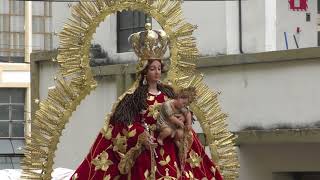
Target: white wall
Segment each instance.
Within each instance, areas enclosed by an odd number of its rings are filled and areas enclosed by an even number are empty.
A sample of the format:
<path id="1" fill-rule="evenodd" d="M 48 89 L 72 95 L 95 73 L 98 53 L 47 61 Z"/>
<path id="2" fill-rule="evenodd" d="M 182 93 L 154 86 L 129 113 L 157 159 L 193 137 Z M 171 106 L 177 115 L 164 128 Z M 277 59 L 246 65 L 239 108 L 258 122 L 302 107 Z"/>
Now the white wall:
<path id="1" fill-rule="evenodd" d="M 287 32 L 288 40 L 288 45 L 289 49 L 296 49 L 296 47 L 293 36 L 295 34 L 300 48 L 311 47 L 317 47 L 317 0 L 308 0 L 308 11 L 296 11 L 290 10 L 287 1 L 277 1 L 277 49 L 280 50 L 286 49 L 284 34 L 284 32 Z M 311 21 L 309 22 L 306 21 L 306 13 L 311 13 Z M 296 31 L 297 26 L 303 31 L 297 35 Z"/>
<path id="2" fill-rule="evenodd" d="M 275 51 L 276 49 L 276 24 L 277 12 L 276 14 L 277 6 L 276 8 L 277 1 L 275 0 L 266 0 L 265 3 L 265 50 L 268 51 Z"/>
<path id="3" fill-rule="evenodd" d="M 257 1 L 258 0 L 249 0 L 245 1 L 242 1 L 242 27 L 243 33 L 242 37 L 243 41 L 243 49 L 244 53 L 263 52 L 265 51 L 265 2 L 261 0 Z"/>
<path id="4" fill-rule="evenodd" d="M 52 2 L 52 29 L 54 33 L 53 40 L 53 49 L 55 49 L 58 47 L 59 43 L 59 38 L 57 34 L 58 33 L 62 30 L 63 26 L 67 21 L 67 19 L 71 17 L 71 10 L 68 5 L 72 5 L 77 3 L 74 2 Z"/>
<path id="5" fill-rule="evenodd" d="M 227 54 L 239 54 L 240 51 L 239 48 L 239 6 L 237 1 L 226 1 L 226 12 L 225 16 L 226 20 L 226 36 L 227 46 L 226 44 L 227 50 Z"/>
<path id="6" fill-rule="evenodd" d="M 202 1 L 198 2 L 194 1 L 185 1 L 183 4 L 183 11 L 186 21 L 190 23 L 198 26 L 198 29 L 196 30 L 194 35 L 197 39 L 197 44 L 201 55 L 204 56 L 220 54 L 226 54 L 227 50 L 227 46 L 226 35 L 227 32 L 226 27 L 226 11 L 225 2 L 207 1 Z"/>
<path id="7" fill-rule="evenodd" d="M 112 104 L 116 99 L 116 91 L 115 78 L 104 78 L 99 80 L 97 89 L 94 91 L 84 100 L 73 114 L 62 135 L 60 139 L 60 143 L 58 145 L 58 149 L 56 153 L 55 162 L 55 167 L 63 167 L 72 169 L 76 169 L 86 156 L 96 137 L 100 131 L 103 126 L 104 120 L 105 115 L 111 111 Z"/>
<path id="8" fill-rule="evenodd" d="M 21 84 L 24 84 L 24 86 L 28 86 L 29 88 L 30 82 L 30 67 L 28 64 L 24 63 L 0 63 L 0 86 L 4 87 L 7 85 L 8 87 L 13 86 L 14 88 L 15 84 L 17 87 L 21 86 Z"/>
<path id="9" fill-rule="evenodd" d="M 116 85 L 115 78 L 108 77 L 104 78 L 97 78 L 98 86 L 95 91 L 94 91 L 83 100 L 71 117 L 63 132 L 58 145 L 58 149 L 56 152 L 55 162 L 54 167 L 61 167 L 75 169 L 84 159 L 99 132 L 103 126 L 105 114 L 110 112 L 112 104 L 116 99 Z M 53 78 L 57 70 L 57 66 L 51 63 L 40 63 L 40 78 L 39 82 L 40 86 L 40 101 L 47 97 L 48 87 L 54 85 Z"/>
<path id="10" fill-rule="evenodd" d="M 262 145 L 240 145 L 240 175 L 239 180 L 272 180 L 272 172 L 297 172 L 301 171 L 308 172 L 313 171 L 320 172 L 320 157 L 318 152 L 320 151 L 320 144 L 268 144 Z"/>
<path id="11" fill-rule="evenodd" d="M 320 63 L 318 59 L 313 61 L 284 62 L 280 63 L 265 63 L 248 65 L 228 66 L 216 68 L 211 68 L 201 69 L 201 72 L 205 74 L 205 81 L 210 88 L 223 92 L 219 97 L 223 111 L 229 114 L 228 123 L 230 131 L 238 131 L 248 126 L 261 126 L 265 128 L 270 128 L 274 127 L 278 124 L 290 124 L 294 126 L 309 125 L 320 120 L 320 113 L 318 109 L 320 106 L 320 89 L 318 77 L 320 76 Z"/>
<path id="12" fill-rule="evenodd" d="M 288 1 L 262 0 L 247 0 L 242 2 L 242 29 L 243 49 L 244 53 L 249 53 L 279 50 L 285 49 L 284 37 L 283 32 L 289 32 L 289 49 L 296 48 L 292 36 L 295 31 L 297 26 L 301 27 L 302 31 L 297 37 L 299 42 L 300 47 L 313 47 L 317 46 L 317 37 L 316 30 L 317 26 L 316 19 L 316 1 L 308 1 L 309 8 L 308 12 L 311 12 L 311 22 L 305 22 L 305 12 L 290 11 L 288 5 Z M 182 5 L 184 16 L 186 21 L 199 26 L 194 35 L 196 37 L 200 55 L 205 56 L 213 56 L 223 54 L 235 54 L 239 53 L 239 31 L 238 1 L 225 2 L 221 1 L 185 1 Z M 93 39 L 93 43 L 99 43 L 107 52 L 113 62 L 127 62 L 137 59 L 133 52 L 123 53 L 116 53 L 117 40 L 116 31 L 116 16 L 112 15 L 104 20 L 100 25 Z M 76 3 L 57 2 L 53 2 L 53 15 L 52 19 L 54 32 L 60 32 L 64 23 L 70 15 L 71 10 L 67 5 Z M 56 35 L 53 40 L 54 44 L 54 48 L 58 47 L 58 38 Z"/>
<path id="13" fill-rule="evenodd" d="M 5 72 L 6 71 L 2 72 L 1 82 L 6 83 L 30 83 L 30 72 L 13 71 L 9 71 Z"/>

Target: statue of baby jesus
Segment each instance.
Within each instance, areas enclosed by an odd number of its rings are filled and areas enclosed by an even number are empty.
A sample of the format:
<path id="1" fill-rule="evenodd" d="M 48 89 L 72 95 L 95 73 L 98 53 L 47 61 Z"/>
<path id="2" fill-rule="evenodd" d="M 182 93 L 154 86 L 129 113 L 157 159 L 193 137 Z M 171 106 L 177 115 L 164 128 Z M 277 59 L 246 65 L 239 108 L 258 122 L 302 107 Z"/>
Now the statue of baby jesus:
<path id="1" fill-rule="evenodd" d="M 188 88 L 184 88 L 178 91 L 174 99 L 169 100 L 162 104 L 159 115 L 157 121 L 157 128 L 159 132 L 159 136 L 157 138 L 158 143 L 163 146 L 163 140 L 169 136 L 171 136 L 177 144 L 183 138 L 184 134 L 184 130 L 190 131 L 192 128 L 192 116 L 187 106 L 192 102 L 194 98 L 196 93 L 195 88 L 190 87 Z"/>

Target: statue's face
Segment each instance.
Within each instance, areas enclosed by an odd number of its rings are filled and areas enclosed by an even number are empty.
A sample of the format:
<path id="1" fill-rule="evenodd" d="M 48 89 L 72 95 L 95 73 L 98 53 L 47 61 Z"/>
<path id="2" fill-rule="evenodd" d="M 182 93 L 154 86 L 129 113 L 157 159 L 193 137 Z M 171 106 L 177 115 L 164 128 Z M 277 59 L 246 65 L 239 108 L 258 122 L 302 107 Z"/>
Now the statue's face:
<path id="1" fill-rule="evenodd" d="M 154 60 L 148 67 L 147 76 L 147 80 L 149 83 L 153 83 L 158 81 L 159 79 L 160 81 L 161 75 L 161 64 L 158 60 Z"/>
<path id="2" fill-rule="evenodd" d="M 177 98 L 176 104 L 177 108 L 182 108 L 186 106 L 187 106 L 189 101 L 188 100 L 190 99 L 186 98 Z"/>

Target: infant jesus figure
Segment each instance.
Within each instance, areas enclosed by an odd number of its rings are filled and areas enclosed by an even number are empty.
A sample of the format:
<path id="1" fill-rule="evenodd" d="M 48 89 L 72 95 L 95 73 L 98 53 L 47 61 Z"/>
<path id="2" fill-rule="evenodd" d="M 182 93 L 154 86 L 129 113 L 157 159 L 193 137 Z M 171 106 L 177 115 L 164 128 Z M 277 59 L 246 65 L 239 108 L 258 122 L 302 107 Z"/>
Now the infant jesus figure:
<path id="1" fill-rule="evenodd" d="M 162 105 L 157 121 L 157 130 L 159 131 L 159 135 L 157 138 L 158 143 L 163 146 L 163 140 L 169 136 L 174 139 L 174 140 L 177 145 L 182 138 L 183 138 L 184 134 L 184 130 L 190 131 L 192 128 L 192 117 L 191 113 L 188 108 L 188 106 L 194 99 L 196 92 L 194 87 L 185 88 L 181 89 L 176 93 L 175 98 L 167 101 Z"/>

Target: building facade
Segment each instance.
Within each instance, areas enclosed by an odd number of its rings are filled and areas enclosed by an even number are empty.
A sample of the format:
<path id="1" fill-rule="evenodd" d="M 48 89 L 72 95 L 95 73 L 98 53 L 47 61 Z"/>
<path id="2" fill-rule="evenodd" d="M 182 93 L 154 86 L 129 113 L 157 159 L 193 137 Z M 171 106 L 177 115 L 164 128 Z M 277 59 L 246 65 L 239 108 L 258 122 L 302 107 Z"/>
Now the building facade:
<path id="1" fill-rule="evenodd" d="M 30 53 L 32 52 L 52 50 L 52 37 L 53 35 L 51 25 L 52 25 L 51 8 L 52 3 L 48 2 L 31 2 L 11 0 L 1 0 L 0 3 L 0 100 L 0 169 L 11 169 L 20 168 L 20 160 L 23 156 L 23 148 L 25 140 L 24 136 L 30 132 L 31 114 L 31 109 L 30 100 L 31 94 L 30 89 Z"/>
<path id="2" fill-rule="evenodd" d="M 295 180 L 294 178 L 301 180 L 310 180 L 310 176 L 315 180 L 319 177 L 320 157 L 317 153 L 320 149 L 320 130 L 319 125 L 320 115 L 318 109 L 320 102 L 319 90 L 320 54 L 319 48 L 306 48 L 293 50 L 258 53 L 239 55 L 230 55 L 215 57 L 201 57 L 196 68 L 204 74 L 206 84 L 214 91 L 220 91 L 219 101 L 223 111 L 228 113 L 228 129 L 238 136 L 236 143 L 238 148 L 240 163 L 239 180 Z M 62 167 L 74 169 L 82 162 L 103 124 L 105 115 L 111 111 L 112 104 L 122 92 L 128 88 L 135 72 L 135 64 L 118 64 L 93 67 L 93 72 L 98 83 L 97 89 L 89 94 L 73 114 L 61 136 L 56 153 L 54 168 Z M 54 76 L 58 69 L 57 65 L 50 61 L 57 53 L 46 54 L 33 54 L 32 59 L 38 64 L 31 70 L 39 72 L 38 87 L 34 86 L 35 91 L 38 91 L 40 101 L 47 97 L 48 88 L 54 85 Z M 203 137 L 202 129 L 199 123 L 195 122 L 192 126 L 198 135 Z"/>
<path id="3" fill-rule="evenodd" d="M 198 69 L 205 74 L 207 84 L 213 89 L 222 92 L 220 99 L 223 110 L 231 115 L 228 121 L 230 131 L 235 132 L 239 137 L 237 141 L 241 166 L 239 180 L 284 180 L 297 178 L 319 177 L 319 157 L 316 152 L 320 149 L 318 137 L 320 115 L 317 109 L 320 101 L 318 80 L 320 64 L 319 48 L 311 48 L 319 45 L 320 9 L 319 0 L 307 1 L 308 9 L 293 10 L 289 2 L 272 0 L 250 1 L 184 1 L 183 6 L 184 16 L 188 22 L 199 25 L 195 33 L 201 57 Z M 0 142 L 0 168 L 18 168 L 24 141 L 23 135 L 28 134 L 30 130 L 31 114 L 36 108 L 30 109 L 30 105 L 34 99 L 46 99 L 48 88 L 53 85 L 53 77 L 59 67 L 50 61 L 57 53 L 50 51 L 59 47 L 58 35 L 70 14 L 70 8 L 77 2 L 27 2 L 11 0 L 0 0 L 0 65 Z M 156 22 L 141 12 L 122 12 L 106 18 L 97 30 L 92 42 L 94 49 L 99 46 L 97 58 L 93 58 L 95 66 L 96 78 L 99 84 L 98 88 L 82 103 L 72 117 L 63 134 L 56 154 L 55 167 L 76 168 L 89 149 L 93 140 L 102 126 L 105 113 L 109 112 L 113 101 L 132 83 L 134 65 L 105 65 L 131 62 L 137 58 L 127 44 L 127 35 L 142 29 L 145 22 L 151 21 L 155 29 L 160 28 Z M 200 125 L 196 123 L 194 127 L 197 133 L 203 136 Z M 29 54 L 34 53 L 31 59 L 31 86 L 30 77 Z M 107 70 L 101 71 L 101 66 Z"/>
<path id="4" fill-rule="evenodd" d="M 245 53 L 253 53 L 291 49 L 314 47 L 318 46 L 318 31 L 320 20 L 318 0 L 310 1 L 307 2 L 307 9 L 303 10 L 291 9 L 288 1 L 265 0 L 257 1 L 248 0 L 250 1 L 184 1 L 182 5 L 184 17 L 189 22 L 198 26 L 195 35 L 201 56 L 212 56 Z M 135 57 L 129 49 L 125 50 L 128 46 L 127 41 L 128 34 L 142 27 L 142 21 L 138 13 L 126 13 L 112 15 L 102 22 L 97 30 L 92 42 L 94 44 L 100 44 L 107 53 L 110 62 L 115 63 L 132 61 Z M 70 9 L 76 2 L 54 2 L 52 7 L 53 19 L 53 30 L 57 33 L 59 33 L 70 14 Z M 53 47 L 57 48 L 59 44 L 58 40 L 58 36 L 53 36 Z M 156 21 L 152 20 L 153 28 L 160 28 Z M 128 18 L 127 23 L 121 23 L 121 18 Z M 60 13 L 61 11 L 69 13 Z"/>

